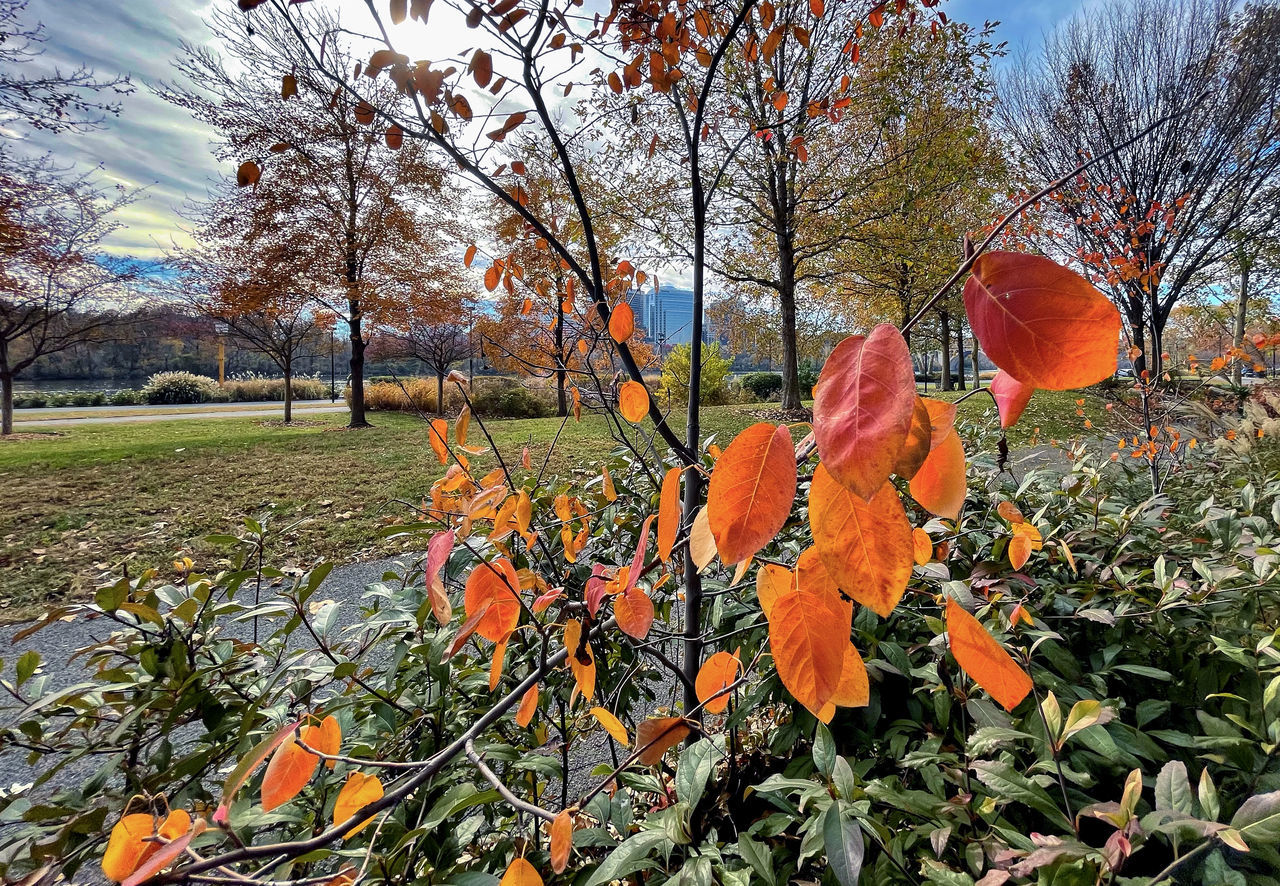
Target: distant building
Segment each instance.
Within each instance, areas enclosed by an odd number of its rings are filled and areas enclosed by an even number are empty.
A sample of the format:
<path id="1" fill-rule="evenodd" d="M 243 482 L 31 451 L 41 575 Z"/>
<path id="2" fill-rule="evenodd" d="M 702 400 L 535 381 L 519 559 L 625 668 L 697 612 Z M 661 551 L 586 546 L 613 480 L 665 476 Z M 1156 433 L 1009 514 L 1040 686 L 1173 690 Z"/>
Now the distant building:
<path id="1" fill-rule="evenodd" d="M 693 292 L 689 289 L 665 285 L 656 291 L 652 289 L 632 293 L 629 301 L 636 315 L 638 325 L 642 327 L 648 338 L 664 349 L 672 345 L 690 343 L 692 338 Z M 704 329 L 704 342 L 708 338 Z"/>

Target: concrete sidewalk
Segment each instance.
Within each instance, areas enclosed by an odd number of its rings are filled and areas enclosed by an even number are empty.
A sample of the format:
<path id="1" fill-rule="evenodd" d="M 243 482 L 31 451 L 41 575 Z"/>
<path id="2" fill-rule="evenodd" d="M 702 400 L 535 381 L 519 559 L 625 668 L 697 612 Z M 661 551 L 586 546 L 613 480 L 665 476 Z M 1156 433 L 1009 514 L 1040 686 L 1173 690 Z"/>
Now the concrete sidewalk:
<path id="1" fill-rule="evenodd" d="M 278 418 L 283 416 L 283 404 L 277 400 L 259 402 L 121 407 L 83 407 L 27 409 L 15 410 L 15 430 L 34 429 L 44 427 L 90 424 L 167 421 L 171 420 L 256 417 Z M 336 403 L 321 400 L 296 402 L 292 405 L 294 416 L 298 418 L 314 415 L 347 411 L 348 407 L 340 401 Z"/>

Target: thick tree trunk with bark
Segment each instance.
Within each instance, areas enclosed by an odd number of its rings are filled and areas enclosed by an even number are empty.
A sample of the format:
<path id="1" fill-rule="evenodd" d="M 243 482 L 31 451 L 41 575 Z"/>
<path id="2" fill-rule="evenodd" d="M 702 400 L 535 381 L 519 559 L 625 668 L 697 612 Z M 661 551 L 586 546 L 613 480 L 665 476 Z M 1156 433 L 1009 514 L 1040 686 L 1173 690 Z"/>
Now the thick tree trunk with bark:
<path id="1" fill-rule="evenodd" d="M 12 374 L 5 372 L 0 375 L 0 435 L 7 436 L 13 433 L 13 408 L 14 380 Z"/>
<path id="2" fill-rule="evenodd" d="M 292 376 L 292 363 L 291 358 L 287 358 L 282 366 L 284 378 L 284 423 L 291 423 L 292 419 L 293 391 Z"/>
<path id="3" fill-rule="evenodd" d="M 775 205 L 774 209 L 775 219 L 774 223 L 779 259 L 779 299 L 782 325 L 781 408 L 785 410 L 799 410 L 801 406 L 801 394 L 798 381 L 798 357 L 796 315 L 796 261 L 792 231 L 783 206 Z M 779 195 L 786 194 L 785 182 L 781 182 L 777 191 Z"/>
<path id="4" fill-rule="evenodd" d="M 357 311 L 357 307 L 353 305 L 351 317 L 348 321 L 350 336 L 351 354 L 349 364 L 350 370 L 351 400 L 349 428 L 370 427 L 366 417 L 364 394 L 364 372 L 366 343 L 364 342 L 361 330 L 361 320 Z"/>
<path id="5" fill-rule="evenodd" d="M 954 332 L 957 349 L 957 368 L 956 389 L 962 391 L 966 390 L 966 383 L 965 348 L 963 332 L 963 321 L 958 321 Z"/>
<path id="6" fill-rule="evenodd" d="M 981 379 L 981 372 L 978 341 L 975 334 L 971 338 L 971 358 L 973 370 L 974 389 L 980 387 Z"/>
<path id="7" fill-rule="evenodd" d="M 561 306 L 557 306 L 557 319 L 555 331 L 555 340 L 557 367 L 555 372 L 557 397 L 557 417 L 564 417 L 568 416 L 568 409 L 566 359 L 564 347 L 564 321 L 563 310 Z"/>

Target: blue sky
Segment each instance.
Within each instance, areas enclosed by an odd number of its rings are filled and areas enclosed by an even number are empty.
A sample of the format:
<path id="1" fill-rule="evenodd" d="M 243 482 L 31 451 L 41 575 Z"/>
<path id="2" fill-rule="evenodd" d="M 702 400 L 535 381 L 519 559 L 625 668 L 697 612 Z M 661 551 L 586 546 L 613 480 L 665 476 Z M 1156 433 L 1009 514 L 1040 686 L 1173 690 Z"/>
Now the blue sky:
<path id="1" fill-rule="evenodd" d="M 46 56 L 39 64 L 70 69 L 85 63 L 103 74 L 128 73 L 138 86 L 136 93 L 125 99 L 123 114 L 99 133 L 32 137 L 30 149 L 53 151 L 62 162 L 74 162 L 82 168 L 100 167 L 105 180 L 147 188 L 147 195 L 124 216 L 127 227 L 118 233 L 111 244 L 113 252 L 148 259 L 156 258 L 175 240 L 183 242 L 178 211 L 187 199 L 203 199 L 212 180 L 233 170 L 221 169 L 209 152 L 208 133 L 185 114 L 151 95 L 146 84 L 171 77 L 169 62 L 176 55 L 180 39 L 199 44 L 210 40 L 202 18 L 214 3 L 230 5 L 233 0 L 134 0 L 104 3 L 87 0 L 34 0 L 27 13 L 44 21 L 48 39 Z M 1014 49 L 1038 46 L 1044 33 L 1087 3 L 1092 6 L 1100 0 L 950 0 L 941 6 L 949 16 L 975 24 L 999 19 L 998 36 Z"/>

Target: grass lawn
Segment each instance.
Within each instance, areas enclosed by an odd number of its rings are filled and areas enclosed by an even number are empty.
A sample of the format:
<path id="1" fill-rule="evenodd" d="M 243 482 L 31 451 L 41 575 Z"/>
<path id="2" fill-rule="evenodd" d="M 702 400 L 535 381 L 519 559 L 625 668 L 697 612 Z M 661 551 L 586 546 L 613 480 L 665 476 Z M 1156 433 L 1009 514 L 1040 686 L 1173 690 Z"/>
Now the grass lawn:
<path id="1" fill-rule="evenodd" d="M 207 534 L 237 532 L 244 517 L 274 511 L 276 526 L 299 523 L 267 557 L 276 565 L 308 565 L 322 558 L 343 561 L 395 552 L 394 544 L 375 538 L 376 528 L 406 515 L 395 500 L 419 502 L 440 473 L 424 425 L 417 418 L 391 413 L 373 413 L 374 428 L 352 431 L 344 428 L 345 413 L 303 416 L 304 424 L 290 428 L 246 417 L 69 426 L 0 443 L 0 482 L 6 506 L 0 516 L 0 622 L 31 617 L 47 603 L 84 596 L 107 576 L 118 577 L 126 561 L 131 574 L 185 555 L 205 564 L 216 550 L 202 541 Z M 584 479 L 616 446 L 600 416 L 565 425 L 547 473 Z M 1040 427 L 1039 442 L 1078 435 L 1083 419 L 1076 417 L 1074 395 L 1039 392 L 1009 440 L 1024 445 L 1034 428 Z M 559 418 L 490 422 L 488 426 L 508 463 L 518 466 L 522 446 L 529 445 L 536 470 L 561 423 Z M 721 446 L 771 408 L 765 405 L 705 408 L 702 434 L 715 434 Z M 984 394 L 961 405 L 964 416 L 977 419 L 992 406 Z M 1097 426 L 1104 412 L 1092 397 L 1085 410 Z M 484 472 L 497 462 L 488 454 L 473 461 Z M 470 443 L 484 445 L 474 422 Z"/>

